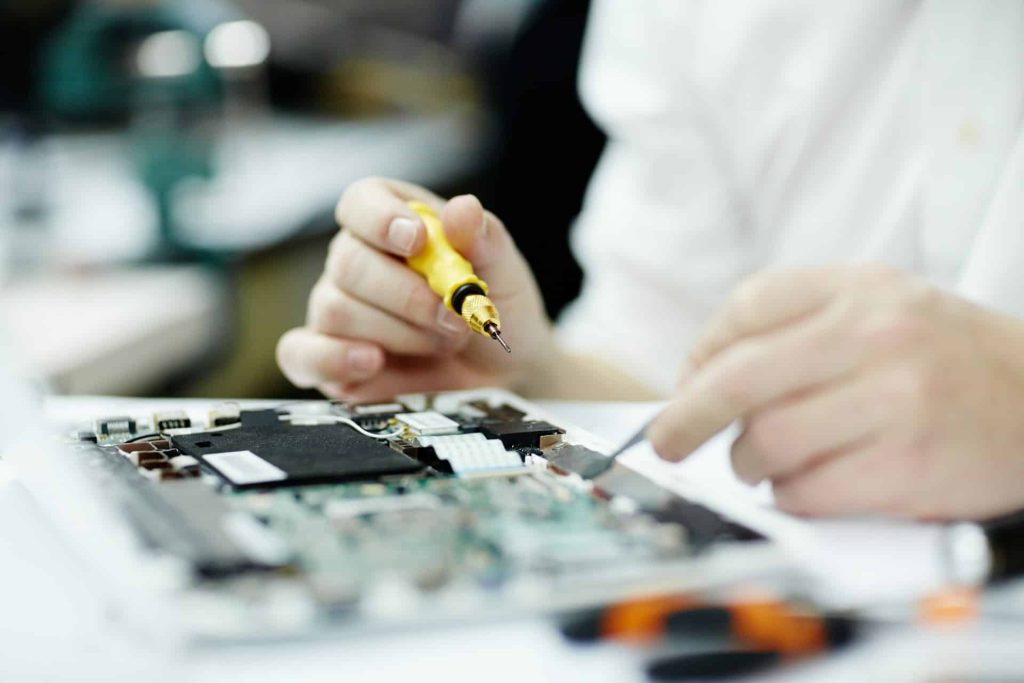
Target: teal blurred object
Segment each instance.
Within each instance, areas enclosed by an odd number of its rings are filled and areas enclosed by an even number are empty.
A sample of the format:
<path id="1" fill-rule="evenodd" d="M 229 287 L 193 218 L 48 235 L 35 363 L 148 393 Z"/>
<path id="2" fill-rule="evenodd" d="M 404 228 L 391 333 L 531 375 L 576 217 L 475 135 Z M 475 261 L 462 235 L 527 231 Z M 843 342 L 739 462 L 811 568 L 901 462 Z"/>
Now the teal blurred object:
<path id="1" fill-rule="evenodd" d="M 140 178 L 156 204 L 159 222 L 159 242 L 151 258 L 162 261 L 192 259 L 198 255 L 184 248 L 176 236 L 172 197 L 175 186 L 187 178 L 211 178 L 214 172 L 212 160 L 213 144 L 210 122 L 218 116 L 224 90 L 219 73 L 203 59 L 201 45 L 206 34 L 219 23 L 241 17 L 229 4 L 202 0 L 191 2 L 162 2 L 131 4 L 82 3 L 47 45 L 42 60 L 40 91 L 43 111 L 60 122 L 131 122 L 133 160 Z"/>
<path id="2" fill-rule="evenodd" d="M 126 117 L 132 110 L 140 79 L 132 58 L 135 49 L 147 37 L 163 31 L 184 30 L 201 39 L 216 22 L 197 20 L 195 13 L 183 12 L 179 3 L 125 4 L 82 3 L 47 44 L 42 55 L 40 73 L 40 90 L 43 110 L 57 118 L 75 121 L 117 120 Z M 173 89 L 177 98 L 198 103 L 217 101 L 221 87 L 216 72 L 201 60 L 195 71 L 165 86 Z"/>

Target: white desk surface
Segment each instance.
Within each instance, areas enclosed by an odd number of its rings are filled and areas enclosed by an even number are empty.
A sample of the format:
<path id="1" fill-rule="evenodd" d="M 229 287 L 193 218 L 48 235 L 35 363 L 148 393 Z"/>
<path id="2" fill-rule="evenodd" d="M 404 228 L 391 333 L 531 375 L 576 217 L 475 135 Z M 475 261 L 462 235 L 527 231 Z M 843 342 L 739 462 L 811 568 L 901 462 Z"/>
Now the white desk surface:
<path id="1" fill-rule="evenodd" d="M 539 619 L 401 635 L 312 643 L 286 643 L 183 652 L 138 642 L 105 628 L 106 617 L 89 598 L 89 580 L 75 572 L 73 559 L 34 508 L 34 502 L 0 465 L 0 681 L 160 681 L 217 682 L 401 680 L 452 681 L 642 681 L 643 654 L 621 645 L 581 647 L 566 645 L 549 622 Z M 1024 676 L 1024 624 L 1002 619 L 944 631 L 895 626 L 878 630 L 845 652 L 753 679 L 767 681 L 805 681 L 1021 680 Z M 651 404 L 547 403 L 544 407 L 615 443 L 631 433 L 657 407 Z M 150 401 L 85 397 L 50 399 L 46 412 L 53 419 L 153 410 L 162 405 L 182 405 L 180 400 Z M 1004 608 L 1024 604 L 1019 595 L 1002 598 Z"/>

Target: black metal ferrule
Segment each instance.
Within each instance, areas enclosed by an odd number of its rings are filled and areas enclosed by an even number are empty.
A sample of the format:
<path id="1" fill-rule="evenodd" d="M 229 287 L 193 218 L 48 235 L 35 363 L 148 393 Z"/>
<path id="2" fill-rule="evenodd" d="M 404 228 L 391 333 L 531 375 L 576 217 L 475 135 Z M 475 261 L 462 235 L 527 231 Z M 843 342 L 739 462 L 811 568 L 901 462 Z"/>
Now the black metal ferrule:
<path id="1" fill-rule="evenodd" d="M 465 298 L 471 295 L 477 295 L 486 296 L 486 294 L 480 286 L 474 283 L 469 283 L 458 287 L 452 295 L 451 300 L 452 308 L 456 314 L 461 315 L 462 308 Z"/>

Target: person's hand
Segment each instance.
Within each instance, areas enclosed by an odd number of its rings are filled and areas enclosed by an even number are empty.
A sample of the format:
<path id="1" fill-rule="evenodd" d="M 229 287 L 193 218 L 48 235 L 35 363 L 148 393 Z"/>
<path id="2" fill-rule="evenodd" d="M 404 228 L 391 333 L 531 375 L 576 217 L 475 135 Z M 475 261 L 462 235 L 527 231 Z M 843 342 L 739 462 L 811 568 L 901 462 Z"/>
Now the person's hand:
<path id="1" fill-rule="evenodd" d="M 698 340 L 691 356 L 692 368 L 681 382 L 677 395 L 647 432 L 656 451 L 664 458 L 678 461 L 737 418 L 744 429 L 731 448 L 734 471 L 748 483 L 771 480 L 778 506 L 792 512 L 818 515 L 876 513 L 918 518 L 984 518 L 1024 507 L 1024 324 L 1019 320 L 990 312 L 897 271 L 878 267 L 844 267 L 760 274 L 741 285 Z"/>
<path id="2" fill-rule="evenodd" d="M 277 344 L 279 366 L 290 381 L 303 388 L 317 388 L 330 397 L 359 401 L 386 398 L 398 393 L 516 384 L 551 343 L 551 330 L 533 276 L 502 222 L 470 195 L 456 197 L 447 202 L 420 187 L 391 179 L 369 178 L 351 184 L 337 204 L 336 217 L 342 229 L 331 244 L 324 272 L 310 294 L 306 326 L 288 331 Z M 404 258 L 418 252 L 426 242 L 425 226 L 405 202 L 416 199 L 432 205 L 440 215 L 450 243 L 471 262 L 477 275 L 489 284 L 491 297 L 501 315 L 502 333 L 514 351 L 508 355 L 494 342 L 470 331 L 463 320 L 447 309 L 422 276 L 408 268 Z"/>

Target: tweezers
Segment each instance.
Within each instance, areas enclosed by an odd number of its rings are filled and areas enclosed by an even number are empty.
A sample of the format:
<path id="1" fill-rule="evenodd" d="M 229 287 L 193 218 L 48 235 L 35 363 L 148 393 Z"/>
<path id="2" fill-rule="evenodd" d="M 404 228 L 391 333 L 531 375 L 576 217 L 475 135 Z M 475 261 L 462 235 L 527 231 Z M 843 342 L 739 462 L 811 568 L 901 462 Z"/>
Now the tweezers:
<path id="1" fill-rule="evenodd" d="M 641 426 L 639 430 L 617 449 L 614 453 L 609 456 L 616 459 L 619 455 L 628 450 L 645 439 L 646 432 L 650 422 L 648 422 Z"/>

